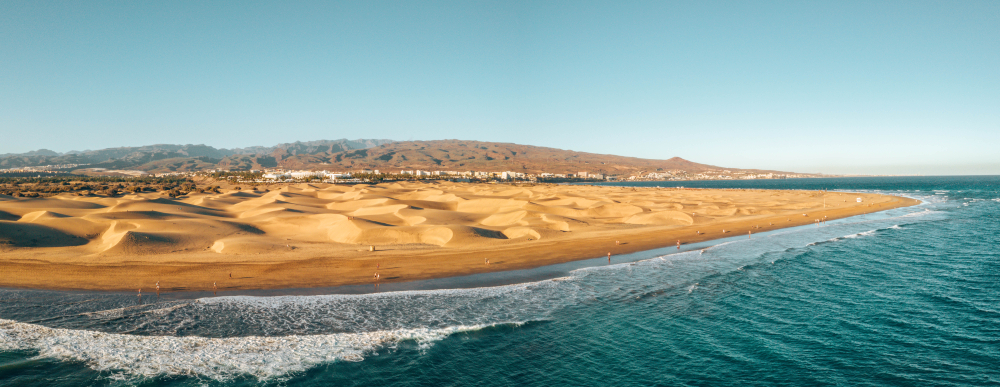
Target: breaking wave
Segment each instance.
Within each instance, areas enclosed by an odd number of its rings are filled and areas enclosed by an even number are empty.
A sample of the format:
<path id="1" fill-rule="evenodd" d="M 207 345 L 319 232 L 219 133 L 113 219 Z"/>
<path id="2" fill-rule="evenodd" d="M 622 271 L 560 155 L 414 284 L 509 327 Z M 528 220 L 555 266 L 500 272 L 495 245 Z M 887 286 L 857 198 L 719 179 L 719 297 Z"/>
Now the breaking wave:
<path id="1" fill-rule="evenodd" d="M 843 236 L 837 237 L 823 241 L 810 243 L 806 246 L 815 246 L 824 243 L 835 242 L 844 240 L 849 239 L 854 239 L 874 235 L 878 232 L 887 230 L 896 229 L 902 229 L 902 227 L 898 225 L 894 225 L 888 227 L 875 229 L 866 231 Z"/>
<path id="2" fill-rule="evenodd" d="M 404 341 L 414 341 L 422 345 L 429 345 L 454 333 L 483 329 L 486 325 L 449 327 L 438 329 L 423 328 L 307 336 L 210 338 L 201 337 L 143 336 L 52 328 L 0 319 L 0 350 L 38 350 L 38 357 L 80 361 L 96 371 L 116 372 L 125 377 L 152 377 L 164 375 L 183 375 L 200 376 L 221 380 L 248 375 L 263 380 L 278 378 L 292 373 L 304 371 L 316 365 L 338 361 L 361 361 L 367 353 L 382 347 L 389 347 Z"/>

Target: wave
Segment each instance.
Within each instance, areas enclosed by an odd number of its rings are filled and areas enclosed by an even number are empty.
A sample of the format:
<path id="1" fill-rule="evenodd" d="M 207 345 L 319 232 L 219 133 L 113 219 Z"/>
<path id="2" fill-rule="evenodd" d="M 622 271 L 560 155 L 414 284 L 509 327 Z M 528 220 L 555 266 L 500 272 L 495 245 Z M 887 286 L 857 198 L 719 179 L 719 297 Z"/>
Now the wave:
<path id="1" fill-rule="evenodd" d="M 873 235 L 879 230 L 871 230 L 867 231 L 854 234 L 841 237 L 843 239 L 850 239 L 859 238 L 865 236 Z"/>
<path id="2" fill-rule="evenodd" d="M 116 373 L 125 378 L 184 375 L 206 377 L 220 381 L 249 375 L 263 381 L 303 371 L 320 364 L 338 361 L 360 361 L 367 354 L 380 348 L 393 346 L 403 341 L 414 341 L 424 347 L 455 333 L 479 330 L 491 326 L 524 324 L 520 322 L 470 326 L 455 326 L 437 329 L 413 329 L 320 335 L 296 335 L 280 337 L 263 337 L 207 338 L 203 337 L 143 336 L 54 328 L 0 319 L 0 350 L 38 350 L 38 357 L 80 361 L 96 371 Z"/>
<path id="3" fill-rule="evenodd" d="M 806 245 L 809 246 L 814 246 L 826 243 L 835 242 L 844 240 L 849 239 L 854 239 L 874 235 L 878 232 L 881 231 L 896 229 L 902 229 L 901 225 L 894 225 L 888 227 L 875 229 L 857 233 L 843 236 L 837 237 L 823 241 L 813 242 Z"/>
<path id="4" fill-rule="evenodd" d="M 941 213 L 941 211 L 937 211 L 928 209 L 924 209 L 924 211 L 919 212 L 915 212 L 898 216 L 900 218 L 904 218 L 919 217 L 924 216 Z"/>

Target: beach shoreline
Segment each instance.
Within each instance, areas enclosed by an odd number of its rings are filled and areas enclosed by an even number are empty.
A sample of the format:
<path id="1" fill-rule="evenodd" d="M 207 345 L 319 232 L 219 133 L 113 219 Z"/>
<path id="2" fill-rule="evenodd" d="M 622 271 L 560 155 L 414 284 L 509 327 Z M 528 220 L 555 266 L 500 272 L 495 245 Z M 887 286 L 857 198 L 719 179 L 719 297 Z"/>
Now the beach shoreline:
<path id="1" fill-rule="evenodd" d="M 697 221 L 690 225 L 623 224 L 621 220 L 593 226 L 538 239 L 522 235 L 503 244 L 468 243 L 449 248 L 419 244 L 391 244 L 378 246 L 374 252 L 367 251 L 366 246 L 340 244 L 334 254 L 323 254 L 323 244 L 302 244 L 301 251 L 270 255 L 226 255 L 211 251 L 182 254 L 114 255 L 70 256 L 70 248 L 36 248 L 8 249 L 0 253 L 0 287 L 60 290 L 132 291 L 142 288 L 144 293 L 155 293 L 155 283 L 160 282 L 160 292 L 195 292 L 261 289 L 320 288 L 351 285 L 371 285 L 463 276 L 481 273 L 531 269 L 561 263 L 641 252 L 673 246 L 679 240 L 685 245 L 744 235 L 752 239 L 754 233 L 799 226 L 919 204 L 918 200 L 897 196 L 835 192 L 823 194 L 823 198 L 864 197 L 861 203 L 847 200 L 801 211 L 769 213 L 762 211 L 746 216 L 732 215 Z M 755 195 L 816 195 L 815 191 L 719 190 L 686 190 L 666 189 L 626 190 L 621 187 L 601 188 L 616 195 L 622 192 L 641 198 L 653 198 L 657 195 L 674 195 L 732 197 L 735 202 L 746 191 Z M 371 213 L 377 221 L 380 209 L 353 209 L 349 218 Z M 486 223 L 508 209 L 489 212 Z M 691 205 L 694 214 L 701 215 L 702 208 Z M 620 217 L 627 221 L 645 213 Z M 35 211 L 27 212 L 21 217 L 37 213 L 37 208 L 30 208 Z M 448 187 L 434 186 L 438 190 L 448 191 Z M 596 219 L 619 219 L 611 216 Z M 519 225 L 515 231 L 529 227 Z M 564 196 L 565 191 L 552 191 Z M 548 211 L 539 207 L 533 211 Z M 406 187 L 410 193 L 415 187 Z"/>

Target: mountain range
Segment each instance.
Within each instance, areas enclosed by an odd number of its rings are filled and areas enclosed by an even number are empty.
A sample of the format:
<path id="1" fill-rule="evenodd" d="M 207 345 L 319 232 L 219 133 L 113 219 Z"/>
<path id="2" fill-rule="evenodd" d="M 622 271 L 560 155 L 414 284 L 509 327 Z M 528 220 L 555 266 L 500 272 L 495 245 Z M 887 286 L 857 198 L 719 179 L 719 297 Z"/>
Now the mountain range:
<path id="1" fill-rule="evenodd" d="M 155 173 L 196 171 L 209 169 L 244 170 L 275 168 L 344 171 L 363 169 L 378 169 L 384 172 L 396 172 L 400 170 L 507 171 L 530 173 L 576 173 L 581 171 L 609 174 L 682 170 L 691 173 L 722 169 L 751 172 L 775 172 L 721 167 L 692 162 L 681 158 L 649 159 L 581 152 L 544 147 L 517 144 L 460 140 L 398 141 L 379 139 L 341 139 L 286 143 L 268 147 L 260 146 L 230 149 L 222 149 L 204 145 L 180 145 L 164 144 L 135 147 L 124 147 L 61 153 L 43 149 L 25 153 L 0 155 L 0 169 L 52 165 L 77 164 L 61 169 L 67 172 L 83 168 L 129 169 Z"/>

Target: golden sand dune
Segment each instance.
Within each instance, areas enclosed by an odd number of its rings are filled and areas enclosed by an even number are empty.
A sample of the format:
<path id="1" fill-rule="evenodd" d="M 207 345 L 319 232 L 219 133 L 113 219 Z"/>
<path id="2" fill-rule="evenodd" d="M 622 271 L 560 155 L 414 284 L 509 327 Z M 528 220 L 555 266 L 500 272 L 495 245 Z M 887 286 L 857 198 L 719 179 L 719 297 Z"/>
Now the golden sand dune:
<path id="1" fill-rule="evenodd" d="M 62 195 L 48 198 L 0 198 L 0 270 L 7 268 L 0 285 L 84 288 L 130 288 L 156 277 L 175 275 L 174 281 L 196 288 L 225 270 L 253 270 L 257 282 L 235 284 L 241 287 L 314 286 L 366 282 L 374 262 L 395 261 L 384 270 L 396 271 L 396 281 L 488 270 L 512 269 L 670 245 L 679 239 L 686 242 L 723 237 L 722 228 L 742 232 L 811 223 L 826 216 L 833 218 L 913 204 L 906 199 L 870 194 L 825 193 L 804 191 L 706 190 L 545 185 L 526 187 L 480 184 L 398 182 L 376 185 L 293 184 L 263 190 L 197 194 L 170 200 L 157 193 L 135 194 L 117 198 Z M 58 285 L 37 276 L 62 278 Z"/>

